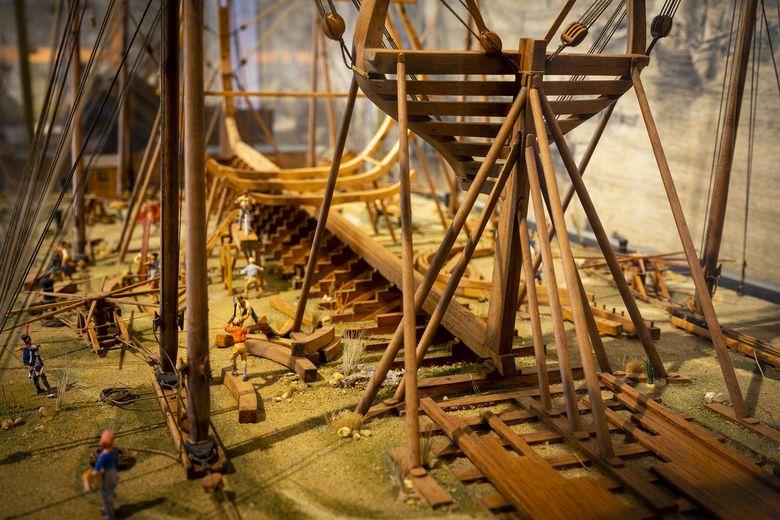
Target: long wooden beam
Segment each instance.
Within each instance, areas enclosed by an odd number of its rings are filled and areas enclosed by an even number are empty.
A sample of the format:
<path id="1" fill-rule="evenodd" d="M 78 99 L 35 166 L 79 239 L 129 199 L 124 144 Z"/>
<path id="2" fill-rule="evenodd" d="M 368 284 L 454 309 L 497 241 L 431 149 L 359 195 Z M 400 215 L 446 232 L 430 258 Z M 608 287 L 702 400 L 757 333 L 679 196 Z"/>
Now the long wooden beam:
<path id="1" fill-rule="evenodd" d="M 744 399 L 730 358 L 725 346 L 725 341 L 706 283 L 703 270 L 699 262 L 665 153 L 641 79 L 639 68 L 634 67 L 630 73 L 641 111 L 672 213 L 694 283 L 696 299 L 702 310 L 709 329 L 712 335 L 712 340 L 736 416 L 742 419 L 748 415 Z"/>

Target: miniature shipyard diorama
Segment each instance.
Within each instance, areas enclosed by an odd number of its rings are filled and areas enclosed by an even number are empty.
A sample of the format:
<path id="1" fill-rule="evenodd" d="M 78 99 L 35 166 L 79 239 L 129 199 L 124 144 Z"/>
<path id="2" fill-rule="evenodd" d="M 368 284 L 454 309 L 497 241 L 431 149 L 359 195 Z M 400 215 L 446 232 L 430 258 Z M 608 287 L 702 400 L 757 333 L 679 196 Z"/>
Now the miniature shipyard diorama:
<path id="1" fill-rule="evenodd" d="M 682 518 L 767 519 L 780 516 L 780 194 L 774 153 L 780 124 L 780 1 L 692 2 L 673 0 L 105 0 L 16 0 L 0 5 L 0 161 L 2 246 L 0 250 L 0 515 L 4 518 Z"/>

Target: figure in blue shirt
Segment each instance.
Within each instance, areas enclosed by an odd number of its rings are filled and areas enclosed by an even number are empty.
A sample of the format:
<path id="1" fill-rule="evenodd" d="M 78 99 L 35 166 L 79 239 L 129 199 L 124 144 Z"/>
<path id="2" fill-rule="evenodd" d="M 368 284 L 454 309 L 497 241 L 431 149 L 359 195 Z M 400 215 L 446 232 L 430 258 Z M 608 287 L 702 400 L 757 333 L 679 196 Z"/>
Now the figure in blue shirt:
<path id="1" fill-rule="evenodd" d="M 93 472 L 98 473 L 102 473 L 101 495 L 102 503 L 101 513 L 106 520 L 115 520 L 114 502 L 116 494 L 115 490 L 119 480 L 117 469 L 118 454 L 114 447 L 114 432 L 110 430 L 104 430 L 100 439 L 100 445 L 101 451 L 93 468 Z"/>
<path id="2" fill-rule="evenodd" d="M 46 375 L 43 361 L 40 355 L 40 346 L 32 343 L 30 335 L 24 332 L 21 336 L 24 345 L 18 349 L 23 351 L 22 358 L 24 364 L 28 369 L 28 378 L 33 379 L 37 394 L 46 394 L 49 398 L 54 396 Z M 39 379 L 43 383 L 45 390 L 42 389 L 39 383 Z"/>

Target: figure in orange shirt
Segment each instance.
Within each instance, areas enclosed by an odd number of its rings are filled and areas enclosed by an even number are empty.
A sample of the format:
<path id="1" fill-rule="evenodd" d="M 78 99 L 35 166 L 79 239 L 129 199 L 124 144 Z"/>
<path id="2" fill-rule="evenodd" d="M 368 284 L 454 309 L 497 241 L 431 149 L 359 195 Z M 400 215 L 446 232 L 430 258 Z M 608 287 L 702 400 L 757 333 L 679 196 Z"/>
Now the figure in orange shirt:
<path id="1" fill-rule="evenodd" d="M 243 381 L 248 381 L 247 369 L 248 367 L 248 353 L 246 345 L 246 341 L 248 329 L 234 323 L 233 318 L 228 322 L 224 330 L 232 336 L 234 341 L 234 345 L 232 351 L 230 360 L 232 365 L 232 375 L 237 376 L 238 374 L 236 364 L 236 360 L 240 355 L 242 362 Z"/>

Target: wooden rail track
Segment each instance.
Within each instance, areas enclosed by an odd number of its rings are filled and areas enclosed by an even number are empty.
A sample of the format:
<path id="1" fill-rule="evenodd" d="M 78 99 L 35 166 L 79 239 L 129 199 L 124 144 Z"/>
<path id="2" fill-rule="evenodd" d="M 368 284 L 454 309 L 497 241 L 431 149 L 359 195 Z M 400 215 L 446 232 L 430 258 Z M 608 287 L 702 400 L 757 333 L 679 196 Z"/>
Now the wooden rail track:
<path id="1" fill-rule="evenodd" d="M 538 399 L 538 391 L 515 391 L 466 397 L 437 402 L 427 396 L 420 401 L 422 409 L 432 421 L 427 435 L 444 435 L 449 441 L 437 448 L 436 453 L 450 471 L 487 510 L 510 517 L 537 518 L 670 518 L 688 514 L 717 518 L 772 518 L 780 506 L 780 482 L 751 460 L 728 447 L 716 436 L 690 422 L 610 375 L 601 374 L 602 389 L 612 395 L 604 399 L 611 437 L 615 440 L 614 457 L 606 459 L 599 456 L 590 426 L 572 434 L 562 418 L 563 408 L 557 405 L 545 411 Z M 591 408 L 585 399 L 579 404 L 580 413 L 587 418 Z M 555 396 L 562 394 L 559 385 L 550 389 Z M 468 410 L 469 414 L 452 414 L 457 410 Z"/>

